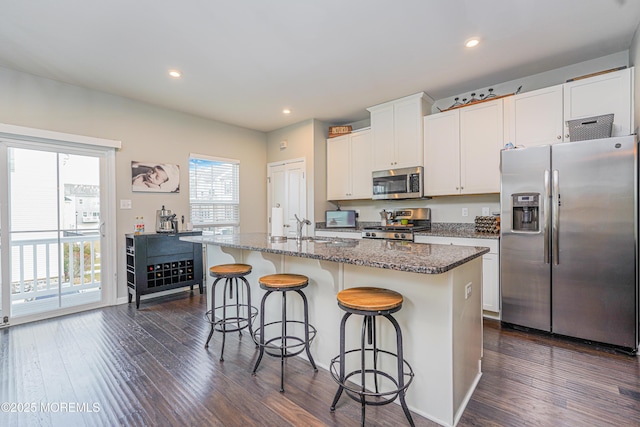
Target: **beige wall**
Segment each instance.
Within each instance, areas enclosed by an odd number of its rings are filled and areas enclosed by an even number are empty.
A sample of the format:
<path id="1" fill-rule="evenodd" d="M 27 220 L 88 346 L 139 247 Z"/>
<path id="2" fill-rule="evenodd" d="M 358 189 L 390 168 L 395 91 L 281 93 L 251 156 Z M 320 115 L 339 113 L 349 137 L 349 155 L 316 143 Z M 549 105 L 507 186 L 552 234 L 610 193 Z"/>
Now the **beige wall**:
<path id="1" fill-rule="evenodd" d="M 324 210 L 328 208 L 326 198 L 326 138 L 328 126 L 317 120 L 311 119 L 271 132 L 267 134 L 267 163 L 276 163 L 295 159 L 304 158 L 306 163 L 307 199 L 307 217 L 311 222 L 324 221 Z M 286 148 L 280 148 L 282 141 L 286 141 Z"/>
<path id="2" fill-rule="evenodd" d="M 118 251 L 118 298 L 126 297 L 124 234 L 132 232 L 135 216 L 144 215 L 147 230 L 155 230 L 155 211 L 163 205 L 179 215 L 189 216 L 188 161 L 190 152 L 240 160 L 241 223 L 243 232 L 266 232 L 266 187 L 267 139 L 266 134 L 149 105 L 127 99 L 42 78 L 0 67 L 0 123 L 17 125 L 122 141 L 122 149 L 116 153 L 116 187 Z M 142 161 L 179 164 L 181 188 L 179 194 L 132 193 L 131 188 L 131 161 Z M 119 202 L 123 199 L 132 200 L 132 210 L 119 210 Z"/>

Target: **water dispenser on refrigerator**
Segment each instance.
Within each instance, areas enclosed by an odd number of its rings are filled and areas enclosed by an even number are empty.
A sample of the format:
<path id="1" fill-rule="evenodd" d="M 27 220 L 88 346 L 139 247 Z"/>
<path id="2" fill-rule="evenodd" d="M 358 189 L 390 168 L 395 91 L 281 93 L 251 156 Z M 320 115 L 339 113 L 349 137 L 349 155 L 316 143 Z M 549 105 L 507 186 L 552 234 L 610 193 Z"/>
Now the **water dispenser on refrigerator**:
<path id="1" fill-rule="evenodd" d="M 540 232 L 540 226 L 539 216 L 540 208 L 540 193 L 518 193 L 516 194 L 512 194 L 513 223 L 512 228 L 513 231 L 526 232 Z"/>

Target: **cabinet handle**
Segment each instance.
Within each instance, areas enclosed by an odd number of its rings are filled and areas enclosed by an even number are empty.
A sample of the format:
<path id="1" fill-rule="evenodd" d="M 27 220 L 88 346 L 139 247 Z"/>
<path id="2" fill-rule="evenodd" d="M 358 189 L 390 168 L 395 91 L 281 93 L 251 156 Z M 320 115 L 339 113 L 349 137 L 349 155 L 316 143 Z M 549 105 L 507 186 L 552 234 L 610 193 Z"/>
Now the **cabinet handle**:
<path id="1" fill-rule="evenodd" d="M 459 187 L 454 188 L 457 190 L 459 190 Z"/>
<path id="2" fill-rule="evenodd" d="M 560 135 L 558 135 L 557 138 L 559 140 L 563 137 Z"/>
<path id="3" fill-rule="evenodd" d="M 566 134 L 565 137 L 567 140 L 571 137 L 570 136 L 569 134 Z"/>

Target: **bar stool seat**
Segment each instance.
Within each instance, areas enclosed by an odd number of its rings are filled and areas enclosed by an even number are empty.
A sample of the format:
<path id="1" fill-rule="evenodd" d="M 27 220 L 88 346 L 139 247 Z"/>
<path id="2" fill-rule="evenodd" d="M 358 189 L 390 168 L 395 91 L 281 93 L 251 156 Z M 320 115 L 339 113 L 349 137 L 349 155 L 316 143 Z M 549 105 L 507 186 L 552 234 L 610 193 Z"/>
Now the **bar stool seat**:
<path id="1" fill-rule="evenodd" d="M 210 267 L 209 270 L 210 275 L 214 277 L 222 277 L 235 275 L 242 276 L 249 274 L 252 270 L 252 266 L 247 264 L 238 263 L 236 264 L 223 264 Z"/>
<path id="2" fill-rule="evenodd" d="M 333 413 L 343 391 L 352 399 L 361 403 L 361 425 L 364 426 L 365 418 L 365 409 L 367 405 L 380 406 L 393 402 L 398 397 L 409 424 L 413 427 L 414 423 L 405 400 L 405 393 L 412 381 L 414 374 L 410 365 L 404 360 L 401 328 L 392 314 L 402 309 L 403 295 L 391 290 L 372 287 L 357 287 L 340 291 L 337 295 L 338 306 L 345 311 L 340 324 L 340 354 L 331 360 L 330 369 L 332 376 L 339 386 L 330 409 Z M 396 353 L 378 348 L 376 329 L 376 316 L 385 317 L 394 327 L 396 334 Z M 361 331 L 360 348 L 346 350 L 345 330 L 347 319 L 354 314 L 364 316 Z M 395 361 L 396 369 L 395 375 L 380 369 L 382 356 Z M 359 363 L 359 369 L 346 373 L 347 356 L 354 356 L 352 365 Z M 373 386 L 367 384 L 367 379 L 373 377 Z M 371 360 L 367 365 L 366 354 L 371 354 Z M 360 385 L 350 381 L 352 377 L 354 381 L 360 379 Z M 385 386 L 382 391 L 381 380 Z"/>
<path id="3" fill-rule="evenodd" d="M 219 361 L 223 361 L 226 333 L 238 331 L 241 337 L 243 329 L 248 329 L 251 336 L 253 336 L 252 324 L 257 315 L 257 308 L 251 305 L 251 294 L 249 284 L 245 277 L 252 272 L 252 265 L 237 263 L 211 266 L 208 273 L 215 279 L 211 289 L 211 309 L 205 313 L 205 317 L 211 325 L 210 333 L 204 347 L 207 348 L 214 332 L 219 330 L 223 335 L 223 339 Z M 223 300 L 222 305 L 216 306 L 215 288 L 218 282 L 225 278 L 223 293 Z M 238 279 L 244 284 L 244 293 L 246 297 L 246 304 L 240 297 L 240 287 Z"/>
<path id="4" fill-rule="evenodd" d="M 255 375 L 265 353 L 271 356 L 279 357 L 281 362 L 281 377 L 280 392 L 284 392 L 284 362 L 285 358 L 296 356 L 305 351 L 312 367 L 316 373 L 318 371 L 310 351 L 310 345 L 316 334 L 316 328 L 308 323 L 308 304 L 306 296 L 302 291 L 308 284 L 308 276 L 296 274 L 273 274 L 260 277 L 259 282 L 260 287 L 266 291 L 261 301 L 259 326 L 255 331 L 253 335 L 255 343 L 259 346 L 260 352 L 252 373 Z M 267 298 L 274 292 L 282 292 L 281 315 L 280 320 L 265 323 L 265 305 Z M 287 319 L 286 306 L 286 294 L 291 291 L 297 293 L 303 301 L 303 321 Z M 288 328 L 297 324 L 304 328 L 303 336 L 292 335 L 288 332 Z M 267 339 L 267 328 L 271 331 L 275 329 L 269 326 L 280 327 L 280 333 L 272 332 Z"/>
<path id="5" fill-rule="evenodd" d="M 403 297 L 400 293 L 386 289 L 371 287 L 357 287 L 343 290 L 337 294 L 338 305 L 349 309 L 369 312 L 374 311 L 388 311 L 392 310 L 394 312 L 400 309 L 403 303 Z"/>

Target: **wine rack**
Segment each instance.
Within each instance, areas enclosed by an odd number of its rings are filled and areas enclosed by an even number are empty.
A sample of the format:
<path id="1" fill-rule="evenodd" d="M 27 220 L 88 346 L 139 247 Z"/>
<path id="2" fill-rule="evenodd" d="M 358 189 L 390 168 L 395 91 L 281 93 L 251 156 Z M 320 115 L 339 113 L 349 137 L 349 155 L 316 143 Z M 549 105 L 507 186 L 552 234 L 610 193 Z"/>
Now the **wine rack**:
<path id="1" fill-rule="evenodd" d="M 147 233 L 126 235 L 126 268 L 128 297 L 130 304 L 135 296 L 137 309 L 140 304 L 140 297 L 144 295 L 189 286 L 193 292 L 194 285 L 198 285 L 200 293 L 204 291 L 203 283 L 202 244 L 180 241 L 179 236 L 189 236 L 200 235 L 202 232 L 183 232 L 175 234 Z"/>

